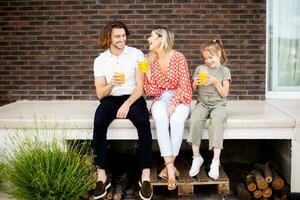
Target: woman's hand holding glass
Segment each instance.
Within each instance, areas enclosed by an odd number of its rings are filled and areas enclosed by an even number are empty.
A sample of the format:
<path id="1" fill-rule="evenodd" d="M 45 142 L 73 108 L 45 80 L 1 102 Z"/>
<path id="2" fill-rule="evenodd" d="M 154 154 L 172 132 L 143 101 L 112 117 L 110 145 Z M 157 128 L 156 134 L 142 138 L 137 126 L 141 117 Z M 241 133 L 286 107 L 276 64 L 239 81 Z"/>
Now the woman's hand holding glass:
<path id="1" fill-rule="evenodd" d="M 139 68 L 140 72 L 144 73 L 148 73 L 149 67 L 148 61 L 147 60 L 143 60 L 138 62 L 139 64 Z"/>
<path id="2" fill-rule="evenodd" d="M 148 80 L 149 82 L 150 80 L 150 74 L 149 61 L 147 60 L 143 60 L 138 62 L 139 68 L 139 70 L 142 74 L 143 72 Z"/>

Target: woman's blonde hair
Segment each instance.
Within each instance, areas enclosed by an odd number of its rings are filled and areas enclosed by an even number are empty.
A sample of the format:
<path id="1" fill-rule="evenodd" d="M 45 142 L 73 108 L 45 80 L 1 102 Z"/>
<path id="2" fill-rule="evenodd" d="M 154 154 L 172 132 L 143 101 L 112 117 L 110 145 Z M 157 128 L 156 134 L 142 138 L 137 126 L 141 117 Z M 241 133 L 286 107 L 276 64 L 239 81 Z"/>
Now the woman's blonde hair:
<path id="1" fill-rule="evenodd" d="M 171 50 L 173 49 L 174 41 L 174 35 L 173 31 L 165 27 L 158 27 L 154 29 L 154 31 L 158 36 L 162 38 L 162 43 L 160 49 L 164 52 L 168 52 L 166 51 Z"/>
<path id="2" fill-rule="evenodd" d="M 221 40 L 219 39 L 213 39 L 203 44 L 201 48 L 201 55 L 203 58 L 203 52 L 206 51 L 207 51 L 212 54 L 217 54 L 218 50 L 219 51 L 221 52 L 221 56 L 220 60 L 221 64 L 226 64 L 227 62 L 227 55 L 223 47 L 223 44 Z"/>

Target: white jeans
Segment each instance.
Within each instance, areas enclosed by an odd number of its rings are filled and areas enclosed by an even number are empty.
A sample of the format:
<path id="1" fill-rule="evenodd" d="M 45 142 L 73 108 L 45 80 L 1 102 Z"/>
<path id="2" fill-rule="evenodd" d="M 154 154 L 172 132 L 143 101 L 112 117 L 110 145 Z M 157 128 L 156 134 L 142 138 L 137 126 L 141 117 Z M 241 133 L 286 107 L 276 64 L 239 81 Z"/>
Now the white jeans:
<path id="1" fill-rule="evenodd" d="M 177 105 L 176 109 L 169 119 L 167 110 L 170 103 L 175 93 L 176 92 L 172 90 L 168 90 L 163 92 L 160 100 L 154 102 L 151 109 L 154 120 L 155 121 L 157 138 L 161 154 L 162 157 L 169 156 L 177 156 L 179 152 L 182 141 L 184 129 L 184 124 L 189 115 L 190 107 L 186 105 L 182 104 Z"/>

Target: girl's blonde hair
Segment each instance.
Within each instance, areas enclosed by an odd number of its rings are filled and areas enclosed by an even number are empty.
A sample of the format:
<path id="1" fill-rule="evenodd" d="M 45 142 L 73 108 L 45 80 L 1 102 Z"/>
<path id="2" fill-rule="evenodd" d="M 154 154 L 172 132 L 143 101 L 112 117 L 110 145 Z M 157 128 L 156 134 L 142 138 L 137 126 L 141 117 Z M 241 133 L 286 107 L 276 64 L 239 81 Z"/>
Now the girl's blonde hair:
<path id="1" fill-rule="evenodd" d="M 206 51 L 207 51 L 212 54 L 217 54 L 218 50 L 219 51 L 221 52 L 221 56 L 220 60 L 221 64 L 226 64 L 227 62 L 227 55 L 223 47 L 223 44 L 221 40 L 219 39 L 213 39 L 203 44 L 201 48 L 201 55 L 203 58 L 203 52 Z"/>
<path id="2" fill-rule="evenodd" d="M 158 27 L 154 29 L 154 31 L 158 36 L 162 38 L 162 43 L 160 49 L 164 52 L 168 52 L 166 51 L 171 50 L 173 49 L 174 41 L 174 35 L 173 31 L 165 27 Z"/>

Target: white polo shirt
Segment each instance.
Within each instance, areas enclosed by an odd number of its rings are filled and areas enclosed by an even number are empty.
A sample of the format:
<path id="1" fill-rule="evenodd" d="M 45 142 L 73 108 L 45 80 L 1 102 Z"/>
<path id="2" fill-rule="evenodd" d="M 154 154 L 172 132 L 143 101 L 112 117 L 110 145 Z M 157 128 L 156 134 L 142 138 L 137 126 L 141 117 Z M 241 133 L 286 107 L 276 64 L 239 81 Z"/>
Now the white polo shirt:
<path id="1" fill-rule="evenodd" d="M 112 54 L 109 49 L 108 49 L 102 53 L 95 59 L 94 64 L 94 76 L 97 77 L 104 76 L 108 84 L 111 80 L 113 75 L 116 72 L 125 73 L 125 83 L 120 86 L 115 86 L 112 90 L 111 95 L 113 96 L 130 95 L 136 87 L 137 83 L 136 82 L 136 71 L 138 68 L 138 61 L 144 60 L 144 54 L 139 50 L 133 47 L 125 46 L 123 52 L 118 56 Z"/>

